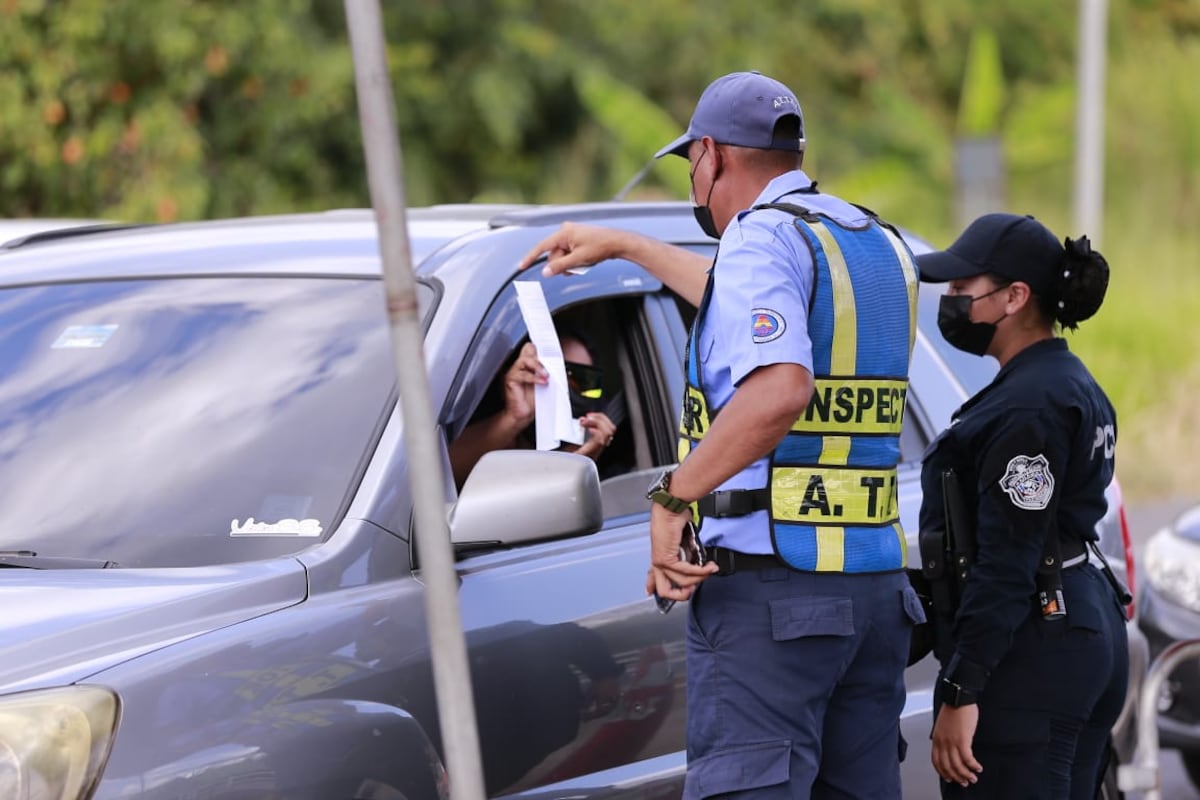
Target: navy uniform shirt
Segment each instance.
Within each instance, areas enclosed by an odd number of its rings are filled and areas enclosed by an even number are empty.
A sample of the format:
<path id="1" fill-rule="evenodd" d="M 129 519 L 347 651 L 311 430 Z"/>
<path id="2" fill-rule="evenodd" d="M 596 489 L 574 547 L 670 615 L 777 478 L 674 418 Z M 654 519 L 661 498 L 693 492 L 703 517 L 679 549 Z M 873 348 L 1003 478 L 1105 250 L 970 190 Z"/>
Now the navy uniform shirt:
<path id="1" fill-rule="evenodd" d="M 950 656 L 991 672 L 1007 651 L 1014 632 L 1036 610 L 1035 578 L 1047 535 L 1060 537 L 1063 552 L 1078 551 L 1080 541 L 1096 539 L 1095 526 L 1107 510 L 1105 491 L 1113 477 L 1116 433 L 1115 409 L 1080 360 L 1070 352 L 1064 339 L 1055 338 L 1035 343 L 1011 358 L 992 382 L 955 412 L 951 425 L 926 451 L 922 475 L 923 502 L 920 514 L 921 531 L 943 528 L 942 470 L 953 468 L 958 472 L 970 518 L 976 519 L 976 560 L 970 571 L 953 628 L 953 650 L 947 651 L 939 644 L 938 658 Z"/>

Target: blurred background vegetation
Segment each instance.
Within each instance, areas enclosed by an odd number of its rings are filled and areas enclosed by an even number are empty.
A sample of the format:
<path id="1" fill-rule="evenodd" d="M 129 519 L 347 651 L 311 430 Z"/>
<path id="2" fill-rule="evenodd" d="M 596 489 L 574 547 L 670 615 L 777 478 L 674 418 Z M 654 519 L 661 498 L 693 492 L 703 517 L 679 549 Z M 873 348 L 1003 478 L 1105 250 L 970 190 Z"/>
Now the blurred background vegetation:
<path id="1" fill-rule="evenodd" d="M 1064 0 L 759 0 L 747 4 L 718 0 L 442 0 L 424 4 L 383 0 L 411 204 L 484 201 L 556 202 L 611 198 L 687 121 L 699 92 L 712 78 L 729 71 L 756 68 L 790 84 L 804 108 L 809 146 L 805 167 L 825 188 L 864 204 L 943 247 L 956 233 L 954 143 L 959 136 L 998 135 L 1004 155 L 1005 209 L 1035 214 L 1062 236 L 1088 232 L 1070 230 L 1074 137 L 1077 3 Z M 81 216 L 133 221 L 167 221 L 369 205 L 355 106 L 352 67 L 341 0 L 0 0 L 0 216 Z M 1200 493 L 1194 460 L 1200 443 L 1200 98 L 1200 0 L 1109 0 L 1104 251 L 1114 267 L 1109 301 L 1072 342 L 1108 388 L 1122 416 L 1122 479 L 1134 499 Z M 687 197 L 686 165 L 667 158 L 628 195 L 632 199 Z"/>

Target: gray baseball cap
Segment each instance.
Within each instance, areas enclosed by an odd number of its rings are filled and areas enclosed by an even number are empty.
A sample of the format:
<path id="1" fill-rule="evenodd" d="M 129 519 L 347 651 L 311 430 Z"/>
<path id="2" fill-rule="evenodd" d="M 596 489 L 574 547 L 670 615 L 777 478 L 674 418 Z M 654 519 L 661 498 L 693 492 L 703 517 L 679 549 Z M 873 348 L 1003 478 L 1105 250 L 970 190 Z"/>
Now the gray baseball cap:
<path id="1" fill-rule="evenodd" d="M 670 154 L 686 157 L 689 144 L 705 136 L 712 137 L 717 143 L 760 149 L 775 149 L 802 152 L 806 144 L 802 111 L 793 93 L 782 83 L 756 71 L 731 73 L 715 80 L 702 93 L 686 132 L 656 153 L 655 159 Z M 798 136 L 775 137 L 775 127 L 779 120 L 790 115 L 799 119 Z"/>

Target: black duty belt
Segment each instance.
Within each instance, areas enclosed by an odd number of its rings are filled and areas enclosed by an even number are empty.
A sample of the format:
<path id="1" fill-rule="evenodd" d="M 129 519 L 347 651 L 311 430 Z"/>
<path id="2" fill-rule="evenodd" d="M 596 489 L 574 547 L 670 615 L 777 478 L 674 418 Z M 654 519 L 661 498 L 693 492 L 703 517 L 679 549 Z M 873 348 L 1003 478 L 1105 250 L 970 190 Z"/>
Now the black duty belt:
<path id="1" fill-rule="evenodd" d="M 739 571 L 758 570 L 786 567 L 774 554 L 747 554 L 720 547 L 711 547 L 706 549 L 708 560 L 717 564 L 719 568 L 717 575 L 729 575 Z"/>
<path id="2" fill-rule="evenodd" d="M 751 490 L 729 490 L 712 492 L 696 501 L 700 516 L 716 518 L 743 516 L 757 511 L 770 509 L 770 490 L 766 488 Z"/>

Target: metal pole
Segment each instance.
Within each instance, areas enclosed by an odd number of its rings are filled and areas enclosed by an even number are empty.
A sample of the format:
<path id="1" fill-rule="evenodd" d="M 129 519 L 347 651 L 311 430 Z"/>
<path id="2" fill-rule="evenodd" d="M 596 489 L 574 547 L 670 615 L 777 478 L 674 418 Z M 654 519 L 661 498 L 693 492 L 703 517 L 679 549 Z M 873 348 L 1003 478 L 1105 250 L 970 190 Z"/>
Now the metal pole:
<path id="1" fill-rule="evenodd" d="M 1102 240 L 1104 193 L 1104 149 L 1106 44 L 1107 40 L 1107 0 L 1080 0 L 1077 58 L 1076 148 L 1074 194 L 1074 236 L 1087 234 L 1094 245 L 1099 245 Z"/>
<path id="2" fill-rule="evenodd" d="M 1118 787 L 1122 792 L 1143 791 L 1142 800 L 1161 800 L 1161 788 L 1158 757 L 1159 747 L 1157 724 L 1158 715 L 1157 704 L 1162 685 L 1178 665 L 1186 660 L 1200 657 L 1200 638 L 1177 641 L 1161 652 L 1148 671 L 1138 701 L 1138 729 L 1137 744 L 1132 764 L 1120 766 L 1118 770 Z"/>
<path id="3" fill-rule="evenodd" d="M 409 462 L 408 473 L 414 501 L 416 534 L 425 586 L 425 608 L 443 746 L 454 800 L 483 800 L 485 793 L 469 667 L 458 598 L 458 582 L 445 517 L 443 493 L 444 480 L 425 363 L 408 236 L 401 152 L 379 0 L 345 0 L 371 201 L 376 215 L 396 371 L 404 420 L 404 440 Z"/>

